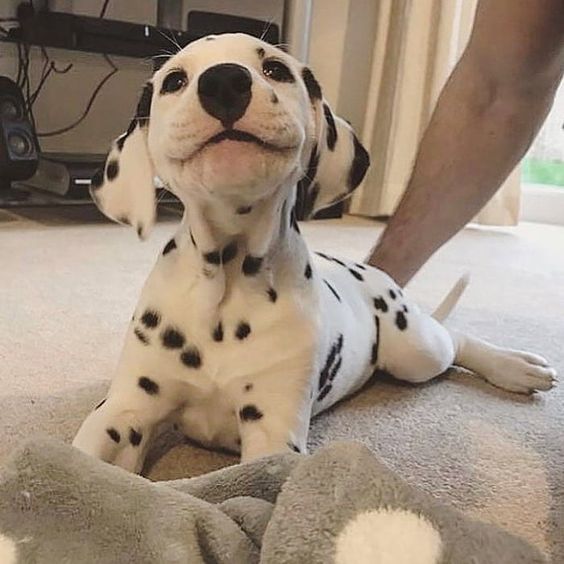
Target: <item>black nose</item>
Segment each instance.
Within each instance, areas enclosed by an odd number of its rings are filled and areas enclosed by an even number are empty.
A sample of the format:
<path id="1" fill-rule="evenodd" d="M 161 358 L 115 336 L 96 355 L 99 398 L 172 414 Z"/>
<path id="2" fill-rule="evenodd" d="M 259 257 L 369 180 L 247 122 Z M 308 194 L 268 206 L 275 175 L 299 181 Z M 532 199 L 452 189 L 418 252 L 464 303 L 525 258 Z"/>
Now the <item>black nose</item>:
<path id="1" fill-rule="evenodd" d="M 198 83 L 198 94 L 202 105 L 206 112 L 220 121 L 227 128 L 231 128 L 235 122 L 243 116 L 250 102 L 252 81 L 249 71 L 240 65 L 231 63 L 224 63 L 208 68 L 200 77 Z"/>

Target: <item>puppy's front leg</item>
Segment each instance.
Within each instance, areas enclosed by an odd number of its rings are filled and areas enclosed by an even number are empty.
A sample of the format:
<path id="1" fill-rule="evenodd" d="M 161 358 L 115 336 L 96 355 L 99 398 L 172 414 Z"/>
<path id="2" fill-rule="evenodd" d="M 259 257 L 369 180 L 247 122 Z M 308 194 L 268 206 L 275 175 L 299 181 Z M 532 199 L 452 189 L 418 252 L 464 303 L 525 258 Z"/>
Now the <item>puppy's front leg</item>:
<path id="1" fill-rule="evenodd" d="M 269 455 L 291 451 L 305 453 L 311 413 L 311 403 L 309 386 L 299 378 L 299 382 L 278 373 L 275 378 L 260 379 L 246 386 L 247 390 L 241 401 L 238 412 L 239 430 L 241 441 L 241 461 L 245 462 Z"/>
<path id="2" fill-rule="evenodd" d="M 71 444 L 86 453 L 135 473 L 141 472 L 146 453 L 156 426 L 165 419 L 179 406 L 173 390 L 168 390 L 154 381 L 146 377 L 141 377 L 136 381 L 119 381 L 112 386 L 107 399 L 103 401 L 86 417 Z"/>

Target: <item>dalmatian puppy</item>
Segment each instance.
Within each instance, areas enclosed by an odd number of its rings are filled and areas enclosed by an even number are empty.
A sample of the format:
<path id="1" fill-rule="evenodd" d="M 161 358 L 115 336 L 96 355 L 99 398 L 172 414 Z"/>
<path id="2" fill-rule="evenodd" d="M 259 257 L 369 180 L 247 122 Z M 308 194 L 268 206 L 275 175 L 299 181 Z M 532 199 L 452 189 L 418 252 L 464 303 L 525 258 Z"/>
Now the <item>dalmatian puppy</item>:
<path id="1" fill-rule="evenodd" d="M 410 382 L 424 382 L 444 372 L 452 364 L 463 366 L 502 388 L 523 394 L 552 388 L 556 372 L 538 355 L 500 348 L 447 329 L 440 323 L 461 293 L 463 283 L 458 284 L 433 317 L 422 312 L 382 270 L 308 250 L 296 220 L 296 195 L 299 191 L 306 217 L 349 196 L 363 179 L 370 160 L 348 123 L 334 115 L 310 69 L 275 47 L 244 34 L 226 34 L 199 39 L 172 56 L 145 86 L 129 129 L 112 144 L 104 170 L 93 176 L 91 193 L 98 206 L 109 218 L 134 227 L 141 239 L 147 237 L 155 220 L 155 176 L 185 204 L 185 214 L 177 232 L 163 249 L 145 285 L 127 333 L 121 358 L 106 398 L 87 416 L 72 444 L 83 451 L 134 472 L 140 472 L 148 446 L 162 422 L 175 422 L 187 436 L 207 447 L 240 452 L 243 461 L 288 450 L 305 452 L 310 418 L 361 388 L 379 370 Z"/>

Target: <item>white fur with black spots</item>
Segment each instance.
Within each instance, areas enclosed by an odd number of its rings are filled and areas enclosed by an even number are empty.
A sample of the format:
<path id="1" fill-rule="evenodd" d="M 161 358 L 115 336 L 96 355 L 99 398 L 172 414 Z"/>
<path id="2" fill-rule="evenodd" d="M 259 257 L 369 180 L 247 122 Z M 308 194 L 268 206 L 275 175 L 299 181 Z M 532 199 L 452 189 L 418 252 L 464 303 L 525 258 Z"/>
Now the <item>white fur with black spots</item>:
<path id="1" fill-rule="evenodd" d="M 441 323 L 466 285 L 463 280 L 437 311 L 438 320 L 418 309 L 385 272 L 349 261 L 310 253 L 294 216 L 298 191 L 301 214 L 308 216 L 349 196 L 362 180 L 370 160 L 348 123 L 333 114 L 310 70 L 283 51 L 243 34 L 224 34 L 212 41 L 198 40 L 178 52 L 157 71 L 145 89 L 129 130 L 112 145 L 107 161 L 111 166 L 93 178 L 92 195 L 102 211 L 111 218 L 133 226 L 141 238 L 148 237 L 155 218 L 155 175 L 185 204 L 185 214 L 174 239 L 166 245 L 143 289 L 116 372 L 105 401 L 86 418 L 73 443 L 85 452 L 133 471 L 140 472 L 148 445 L 159 423 L 174 420 L 188 436 L 207 446 L 240 451 L 243 461 L 288 450 L 305 451 L 310 418 L 362 387 L 378 368 L 410 382 L 423 382 L 443 373 L 453 362 L 475 371 L 497 386 L 522 393 L 551 389 L 555 373 L 542 358 L 532 354 L 506 350 L 448 330 Z"/>

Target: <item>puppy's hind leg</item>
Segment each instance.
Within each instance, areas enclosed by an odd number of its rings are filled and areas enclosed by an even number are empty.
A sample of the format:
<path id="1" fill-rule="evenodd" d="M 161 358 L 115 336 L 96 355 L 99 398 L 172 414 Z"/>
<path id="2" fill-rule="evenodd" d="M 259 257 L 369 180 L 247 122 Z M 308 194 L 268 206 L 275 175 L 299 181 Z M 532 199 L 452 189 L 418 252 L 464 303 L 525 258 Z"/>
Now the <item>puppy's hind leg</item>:
<path id="1" fill-rule="evenodd" d="M 495 386 L 514 392 L 528 394 L 537 390 L 546 391 L 551 389 L 555 384 L 556 371 L 550 367 L 545 359 L 532 353 L 498 347 L 481 340 L 456 331 L 450 330 L 456 351 L 454 363 L 470 370 L 481 376 Z"/>

